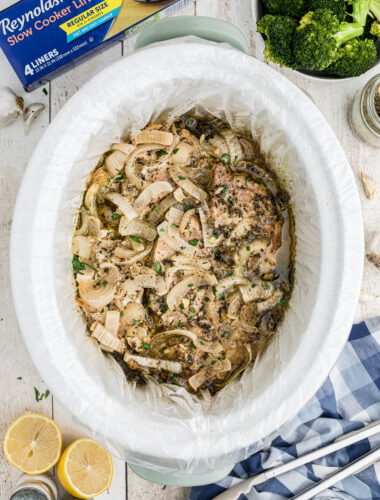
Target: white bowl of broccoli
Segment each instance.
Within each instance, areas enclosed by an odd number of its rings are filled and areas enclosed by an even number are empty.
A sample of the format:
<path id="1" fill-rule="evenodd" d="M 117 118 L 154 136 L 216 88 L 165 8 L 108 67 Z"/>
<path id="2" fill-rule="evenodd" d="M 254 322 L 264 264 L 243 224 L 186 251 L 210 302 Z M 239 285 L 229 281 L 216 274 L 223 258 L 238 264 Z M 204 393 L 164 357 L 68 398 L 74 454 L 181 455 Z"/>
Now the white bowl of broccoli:
<path id="1" fill-rule="evenodd" d="M 253 0 L 253 14 L 257 24 L 257 29 L 264 41 L 263 56 L 266 62 L 271 62 L 293 69 L 310 78 L 334 81 L 357 77 L 369 70 L 379 62 L 378 42 L 380 38 L 380 0 Z"/>

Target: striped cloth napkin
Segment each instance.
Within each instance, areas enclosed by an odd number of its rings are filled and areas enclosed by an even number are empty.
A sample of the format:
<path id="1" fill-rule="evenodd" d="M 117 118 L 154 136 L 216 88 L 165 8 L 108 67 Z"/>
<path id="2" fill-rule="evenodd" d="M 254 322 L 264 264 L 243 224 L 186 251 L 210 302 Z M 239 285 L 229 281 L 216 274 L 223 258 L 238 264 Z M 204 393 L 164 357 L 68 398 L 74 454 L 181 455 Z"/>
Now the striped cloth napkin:
<path id="1" fill-rule="evenodd" d="M 380 418 L 380 316 L 353 326 L 349 339 L 330 375 L 313 399 L 293 420 L 282 428 L 281 435 L 274 440 L 269 447 L 235 465 L 229 476 L 214 484 L 192 488 L 190 500 L 209 500 L 226 489 L 265 470 L 290 461 L 299 456 L 328 444 L 341 435 L 360 428 L 365 425 Z M 240 495 L 239 500 L 279 500 L 290 498 L 350 462 L 380 445 L 380 434 L 315 461 L 317 462 L 305 465 L 253 488 L 248 495 Z M 368 500 L 380 499 L 380 462 L 367 469 L 342 481 L 315 497 L 317 499 Z"/>

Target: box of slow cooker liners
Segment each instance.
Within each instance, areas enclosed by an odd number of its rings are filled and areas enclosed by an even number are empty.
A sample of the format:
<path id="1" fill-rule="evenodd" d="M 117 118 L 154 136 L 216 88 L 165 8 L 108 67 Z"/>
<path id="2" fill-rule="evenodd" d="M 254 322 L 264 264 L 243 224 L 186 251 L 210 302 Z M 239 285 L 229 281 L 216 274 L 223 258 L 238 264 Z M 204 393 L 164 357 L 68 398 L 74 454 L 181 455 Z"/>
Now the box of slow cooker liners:
<path id="1" fill-rule="evenodd" d="M 156 2 L 144 3 L 134 0 L 22 0 L 0 12 L 0 46 L 26 90 L 30 90 L 50 80 L 59 73 L 69 68 L 79 58 L 83 58 L 141 29 L 145 24 L 173 14 L 183 7 L 193 2 L 193 0 L 164 0 Z"/>

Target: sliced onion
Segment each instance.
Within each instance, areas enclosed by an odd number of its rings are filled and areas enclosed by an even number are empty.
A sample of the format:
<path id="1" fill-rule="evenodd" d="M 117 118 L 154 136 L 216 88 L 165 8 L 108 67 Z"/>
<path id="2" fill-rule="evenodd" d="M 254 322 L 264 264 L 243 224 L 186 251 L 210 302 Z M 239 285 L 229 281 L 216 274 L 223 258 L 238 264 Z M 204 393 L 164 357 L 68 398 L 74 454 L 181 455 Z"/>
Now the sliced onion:
<path id="1" fill-rule="evenodd" d="M 134 141 L 136 145 L 143 144 L 157 144 L 166 146 L 170 146 L 173 144 L 174 138 L 172 133 L 166 131 L 156 130 L 143 130 L 135 137 Z"/>
<path id="2" fill-rule="evenodd" d="M 134 303 L 130 303 L 125 307 L 123 317 L 122 319 L 124 323 L 131 326 L 135 324 L 136 322 L 139 323 L 145 320 L 146 311 L 142 304 Z"/>
<path id="3" fill-rule="evenodd" d="M 203 238 L 204 242 L 204 247 L 207 248 L 212 247 L 217 245 L 217 239 L 212 237 L 213 235 L 211 227 L 209 225 L 208 221 L 211 220 L 211 216 L 209 208 L 205 201 L 198 209 L 199 217 L 201 222 Z"/>
<path id="4" fill-rule="evenodd" d="M 144 367 L 149 368 L 160 370 L 164 370 L 168 371 L 172 373 L 180 374 L 182 371 L 182 363 L 168 360 L 158 359 L 140 356 L 138 355 L 133 355 L 128 352 L 126 352 L 123 358 L 126 363 L 131 360 L 135 361 L 139 365 Z"/>
<path id="5" fill-rule="evenodd" d="M 240 160 L 244 159 L 244 154 L 242 146 L 239 140 L 234 132 L 228 128 L 220 130 L 220 134 L 224 137 L 228 148 L 228 152 L 230 156 L 231 167 L 232 171 L 236 169 L 236 163 Z"/>
<path id="6" fill-rule="evenodd" d="M 165 273 L 165 278 L 168 288 L 170 288 L 174 279 L 175 275 L 178 271 L 187 271 L 187 274 L 191 273 L 193 275 L 199 271 L 199 268 L 187 264 L 184 264 L 180 265 L 176 265 L 172 267 L 168 267 Z"/>
<path id="7" fill-rule="evenodd" d="M 167 289 L 166 283 L 163 277 L 159 275 L 153 270 L 147 267 L 143 266 L 136 266 L 136 268 L 131 270 L 134 278 L 134 282 L 140 287 L 145 288 L 152 288 L 156 289 L 157 295 L 162 296 L 166 294 L 168 290 Z"/>
<path id="8" fill-rule="evenodd" d="M 130 183 L 135 185 L 140 190 L 149 185 L 149 183 L 145 181 L 139 176 L 136 174 L 135 167 L 135 162 L 137 158 L 140 154 L 152 151 L 161 149 L 161 146 L 156 144 L 152 144 L 146 145 L 137 146 L 128 158 L 125 167 L 125 173 Z"/>
<path id="9" fill-rule="evenodd" d="M 123 142 L 119 142 L 121 143 L 116 143 L 112 146 L 112 150 L 119 151 L 123 153 L 124 155 L 128 156 L 134 151 L 135 147 L 135 146 L 129 143 Z"/>
<path id="10" fill-rule="evenodd" d="M 259 314 L 263 313 L 267 310 L 272 308 L 278 304 L 283 297 L 283 292 L 278 288 L 276 288 L 274 292 L 270 298 L 264 301 L 256 303 L 256 308 Z"/>
<path id="11" fill-rule="evenodd" d="M 110 332 L 102 325 L 98 322 L 96 322 L 91 325 L 92 337 L 94 338 L 107 347 L 120 353 L 123 353 L 125 350 L 125 346 L 123 341 L 115 336 Z"/>
<path id="12" fill-rule="evenodd" d="M 101 223 L 98 217 L 89 215 L 87 210 L 82 208 L 80 213 L 81 217 L 81 226 L 76 230 L 75 235 L 80 236 L 90 235 L 93 236 L 98 236 L 101 229 Z"/>
<path id="13" fill-rule="evenodd" d="M 223 360 L 219 360 L 213 365 L 211 367 L 203 368 L 196 374 L 189 378 L 188 382 L 193 389 L 196 390 L 205 382 L 214 376 L 220 373 L 226 372 L 231 370 L 231 362 L 227 359 Z"/>
<path id="14" fill-rule="evenodd" d="M 120 312 L 118 311 L 107 311 L 106 315 L 105 324 L 105 329 L 110 332 L 113 336 L 117 337 L 118 330 L 119 328 L 120 316 Z"/>
<path id="15" fill-rule="evenodd" d="M 105 161 L 105 165 L 107 170 L 111 177 L 115 177 L 121 173 L 124 169 L 125 164 L 126 160 L 126 155 L 122 152 L 117 150 L 112 153 L 108 156 L 106 157 Z"/>
<path id="16" fill-rule="evenodd" d="M 170 339 L 172 337 L 179 336 L 183 336 L 189 338 L 198 349 L 205 352 L 216 354 L 220 353 L 223 349 L 223 346 L 218 342 L 213 342 L 201 341 L 198 337 L 193 331 L 186 329 L 175 329 L 162 332 L 153 336 L 150 342 L 152 347 L 162 340 Z"/>
<path id="17" fill-rule="evenodd" d="M 147 222 L 140 220 L 136 219 L 130 220 L 123 216 L 120 220 L 119 225 L 119 232 L 122 236 L 126 236 L 133 235 L 144 239 L 149 241 L 153 241 L 157 237 L 157 233 L 155 228 Z"/>
<path id="18" fill-rule="evenodd" d="M 258 220 L 252 217 L 248 217 L 241 220 L 235 227 L 232 231 L 226 243 L 228 245 L 234 245 L 238 241 L 245 237 L 252 227 L 253 226 L 257 226 Z"/>
<path id="19" fill-rule="evenodd" d="M 181 212 L 182 214 L 179 225 L 179 233 L 182 238 L 183 238 L 187 228 L 188 227 L 193 216 L 195 216 L 195 212 L 196 212 L 195 208 L 191 208 L 193 209 L 187 210 L 185 213 Z M 171 235 L 170 232 L 170 225 L 169 228 L 169 235 Z"/>
<path id="20" fill-rule="evenodd" d="M 188 265 L 192 266 L 206 270 L 209 270 L 211 266 L 211 263 L 208 259 L 204 258 L 196 258 L 184 255 L 174 255 L 171 259 L 171 260 L 174 264 L 178 266 L 183 265 Z"/>
<path id="21" fill-rule="evenodd" d="M 249 285 L 239 287 L 242 297 L 245 303 L 253 301 L 261 300 L 265 300 L 269 298 L 273 295 L 275 289 L 272 283 L 261 280 L 255 280 Z"/>
<path id="22" fill-rule="evenodd" d="M 90 258 L 90 257 L 92 253 L 92 248 L 91 243 L 88 237 L 84 236 L 75 236 L 72 241 L 72 252 L 82 258 L 86 259 Z"/>
<path id="23" fill-rule="evenodd" d="M 135 201 L 134 208 L 140 213 L 148 206 L 153 202 L 155 202 L 173 191 L 173 188 L 169 182 L 163 181 L 158 181 L 152 183 L 143 190 Z"/>
<path id="24" fill-rule="evenodd" d="M 192 155 L 194 154 L 194 147 L 187 143 L 183 141 L 182 141 L 177 145 L 176 149 L 176 153 L 171 155 L 171 163 L 179 165 L 186 165 L 190 164 Z"/>
<path id="25" fill-rule="evenodd" d="M 85 195 L 84 202 L 85 207 L 88 209 L 90 215 L 97 216 L 96 201 L 96 196 L 98 192 L 99 188 L 99 186 L 97 183 L 93 183 L 88 189 Z"/>
<path id="26" fill-rule="evenodd" d="M 155 225 L 163 219 L 166 213 L 171 207 L 177 203 L 175 198 L 174 197 L 172 193 L 171 195 L 167 196 L 153 209 L 148 218 L 148 220 L 150 223 Z"/>
<path id="27" fill-rule="evenodd" d="M 243 300 L 240 292 L 235 292 L 231 297 L 229 303 L 227 311 L 227 317 L 230 319 L 235 320 L 239 318 L 239 314 L 242 306 L 243 304 Z"/>
<path id="28" fill-rule="evenodd" d="M 104 307 L 112 302 L 117 287 L 113 284 L 108 283 L 104 286 L 97 287 L 99 288 L 94 288 L 94 283 L 84 282 L 80 282 L 78 285 L 78 289 L 79 295 L 85 303 L 94 308 Z"/>
<path id="29" fill-rule="evenodd" d="M 239 250 L 238 255 L 239 268 L 244 271 L 246 265 L 250 257 L 251 256 L 260 254 L 264 252 L 268 246 L 270 240 L 262 239 L 256 239 L 251 242 L 248 246 L 243 244 Z"/>
<path id="30" fill-rule="evenodd" d="M 78 283 L 83 282 L 93 282 L 94 280 L 95 273 L 94 269 L 91 268 L 87 266 L 85 266 L 85 269 L 76 275 L 76 279 Z"/>
<path id="31" fill-rule="evenodd" d="M 177 202 L 181 203 L 186 200 L 187 196 L 184 194 L 182 189 L 181 188 L 177 188 L 174 192 L 173 194 L 175 199 Z"/>
<path id="32" fill-rule="evenodd" d="M 127 198 L 116 192 L 110 192 L 104 197 L 108 200 L 115 204 L 127 219 L 131 220 L 137 217 L 137 213 Z"/>
<path id="33" fill-rule="evenodd" d="M 205 271 L 201 272 L 201 269 L 197 274 L 187 277 L 180 282 L 172 288 L 169 292 L 167 296 L 167 304 L 170 310 L 173 310 L 179 306 L 183 298 L 191 289 L 193 290 L 199 286 L 208 285 L 215 285 L 217 281 L 214 275 Z"/>
<path id="34" fill-rule="evenodd" d="M 197 186 L 191 181 L 187 177 L 183 170 L 177 166 L 169 166 L 169 172 L 172 179 L 185 191 L 191 195 L 191 196 L 199 201 L 205 201 L 208 196 L 207 192 Z"/>
<path id="35" fill-rule="evenodd" d="M 115 250 L 115 256 L 121 259 L 126 259 L 118 262 L 116 262 L 120 265 L 129 265 L 138 262 L 142 261 L 151 251 L 153 247 L 153 243 L 148 243 L 150 244 L 147 244 L 144 250 L 140 252 L 136 253 L 132 256 L 127 256 L 129 257 L 125 256 L 130 254 L 123 253 L 124 249 L 121 247 L 117 247 Z M 127 248 L 125 251 L 128 252 Z"/>
<path id="36" fill-rule="evenodd" d="M 226 154 L 230 154 L 229 153 L 228 147 L 225 138 L 219 134 L 214 134 L 209 140 L 209 142 L 212 146 L 217 156 L 221 158 Z"/>
<path id="37" fill-rule="evenodd" d="M 185 240 L 181 238 L 179 229 L 184 212 L 174 207 L 169 210 L 168 215 L 167 230 L 169 238 L 170 238 L 177 243 L 179 249 L 178 251 L 187 255 L 191 256 L 195 256 L 199 251 L 198 247 L 191 245 Z"/>
<path id="38" fill-rule="evenodd" d="M 243 276 L 236 275 L 232 275 L 221 279 L 218 283 L 216 289 L 216 298 L 218 299 L 220 295 L 222 295 L 224 291 L 225 291 L 235 286 L 242 285 L 247 285 L 251 282 L 248 279 Z"/>
<path id="39" fill-rule="evenodd" d="M 158 233 L 160 237 L 168 246 L 177 252 L 180 252 L 193 257 L 196 253 L 196 249 L 183 240 L 179 236 L 175 238 L 174 237 L 170 237 L 168 233 L 168 229 L 169 225 L 167 221 L 164 221 L 157 227 Z"/>

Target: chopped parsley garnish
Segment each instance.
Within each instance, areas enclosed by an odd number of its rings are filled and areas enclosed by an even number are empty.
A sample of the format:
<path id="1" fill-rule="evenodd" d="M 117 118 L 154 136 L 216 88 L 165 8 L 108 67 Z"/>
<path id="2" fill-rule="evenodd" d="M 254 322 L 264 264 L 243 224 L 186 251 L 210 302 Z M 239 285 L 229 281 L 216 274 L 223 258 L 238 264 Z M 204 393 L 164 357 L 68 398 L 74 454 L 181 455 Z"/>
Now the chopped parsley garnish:
<path id="1" fill-rule="evenodd" d="M 260 179 L 255 179 L 255 181 L 257 184 L 261 184 L 262 182 L 262 180 Z"/>
<path id="2" fill-rule="evenodd" d="M 107 179 L 107 183 L 110 183 L 111 179 L 109 176 Z"/>
<path id="3" fill-rule="evenodd" d="M 212 360 L 214 361 L 211 361 L 211 365 L 214 365 L 216 362 L 216 360 Z"/>
<path id="4" fill-rule="evenodd" d="M 258 285 L 255 284 L 251 284 L 251 288 L 254 288 Z"/>
<path id="5" fill-rule="evenodd" d="M 124 313 L 122 312 L 120 312 L 120 317 L 121 319 L 124 315 Z"/>
<path id="6" fill-rule="evenodd" d="M 190 309 L 189 307 L 190 312 L 195 313 L 196 312 L 194 308 L 192 306 Z"/>
<path id="7" fill-rule="evenodd" d="M 178 227 L 174 222 L 171 226 L 171 228 L 177 228 Z"/>
<path id="8" fill-rule="evenodd" d="M 165 232 L 165 230 L 166 229 L 162 228 L 161 227 L 160 232 Z"/>
<path id="9" fill-rule="evenodd" d="M 183 328 L 184 326 L 185 325 L 181 322 L 179 322 L 178 325 L 179 328 Z"/>
<path id="10" fill-rule="evenodd" d="M 270 287 L 269 284 L 265 283 L 264 286 L 264 287 L 267 291 Z"/>
<path id="11" fill-rule="evenodd" d="M 134 236 L 130 236 L 130 238 L 134 241 L 138 243 L 141 243 L 141 241 L 138 237 Z"/>
<path id="12" fill-rule="evenodd" d="M 285 299 L 283 299 L 276 304 L 279 306 L 285 306 L 287 304 L 287 300 Z"/>
<path id="13" fill-rule="evenodd" d="M 234 158 L 233 163 L 234 168 L 236 165 L 237 160 L 238 156 L 236 155 Z"/>
<path id="14" fill-rule="evenodd" d="M 227 187 L 225 186 L 224 185 L 221 195 L 223 198 L 225 196 L 227 191 Z"/>
<path id="15" fill-rule="evenodd" d="M 175 380 L 176 380 L 177 375 L 175 374 L 174 373 L 172 379 Z M 165 489 L 164 487 L 163 489 Z"/>
<path id="16" fill-rule="evenodd" d="M 146 343 L 143 343 L 143 348 L 149 350 L 151 348 L 150 344 Z"/>
<path id="17" fill-rule="evenodd" d="M 194 207 L 190 205 L 186 205 L 184 202 L 182 205 L 185 212 L 187 212 L 187 211 L 192 209 Z"/>
<path id="18" fill-rule="evenodd" d="M 114 182 L 119 182 L 124 180 L 125 179 L 124 175 L 120 175 L 116 177 L 115 176 Z"/>
<path id="19" fill-rule="evenodd" d="M 190 126 L 194 123 L 194 119 L 190 118 L 188 118 L 187 121 L 187 125 Z"/>
<path id="20" fill-rule="evenodd" d="M 187 247 L 183 246 L 179 248 L 181 249 L 179 250 L 182 250 L 187 249 L 185 248 Z"/>
<path id="21" fill-rule="evenodd" d="M 173 151 L 173 154 L 177 154 L 177 153 L 179 150 L 179 148 L 175 148 Z"/>
<path id="22" fill-rule="evenodd" d="M 85 268 L 85 264 L 80 261 L 77 255 L 74 255 L 73 259 L 72 260 L 72 266 L 75 272 L 79 273 L 80 274 L 84 274 L 80 271 L 83 271 Z"/>
<path id="23" fill-rule="evenodd" d="M 185 180 L 186 178 L 186 177 L 179 175 L 178 176 L 178 180 Z"/>
<path id="24" fill-rule="evenodd" d="M 104 287 L 107 285 L 107 281 L 103 281 L 102 284 L 103 288 Z"/>
<path id="25" fill-rule="evenodd" d="M 226 153 L 225 152 L 222 156 L 223 160 L 224 158 L 228 163 L 230 160 L 230 155 Z"/>
<path id="26" fill-rule="evenodd" d="M 193 284 L 188 284 L 188 288 L 189 286 L 190 288 L 194 286 Z"/>
<path id="27" fill-rule="evenodd" d="M 16 378 L 18 379 L 16 380 L 22 380 L 22 377 L 20 376 Z"/>
<path id="28" fill-rule="evenodd" d="M 209 297 L 205 297 L 205 301 L 208 302 L 210 301 Z"/>
<path id="29" fill-rule="evenodd" d="M 46 88 L 43 88 L 42 90 L 45 95 L 48 95 L 48 90 L 47 92 Z"/>
<path id="30" fill-rule="evenodd" d="M 160 308 L 161 312 L 165 313 L 166 311 L 166 306 L 165 305 L 161 305 Z"/>
<path id="31" fill-rule="evenodd" d="M 198 241 L 199 240 L 195 238 L 191 240 L 189 240 L 190 245 L 195 246 L 197 245 Z"/>
<path id="32" fill-rule="evenodd" d="M 205 340 L 205 336 L 203 334 L 200 338 L 203 340 Z"/>
<path id="33" fill-rule="evenodd" d="M 246 251 L 250 251 L 251 250 L 250 246 L 246 246 Z"/>
<path id="34" fill-rule="evenodd" d="M 220 300 L 224 301 L 225 299 L 225 294 L 224 293 L 219 296 L 219 300 Z"/>
<path id="35" fill-rule="evenodd" d="M 155 264 L 155 269 L 158 274 L 161 275 L 162 271 L 161 263 L 156 261 Z"/>
<path id="36" fill-rule="evenodd" d="M 230 197 L 226 200 L 230 203 L 233 203 L 234 201 L 235 200 L 231 197 Z"/>
<path id="37" fill-rule="evenodd" d="M 167 155 L 168 153 L 168 152 L 162 149 L 158 151 L 157 152 L 157 156 L 160 157 L 163 155 Z"/>
<path id="38" fill-rule="evenodd" d="M 190 347 L 194 349 L 196 348 L 196 347 L 193 343 L 192 341 L 190 344 Z"/>
<path id="39" fill-rule="evenodd" d="M 212 291 L 214 296 L 216 296 L 216 287 L 214 286 L 212 286 Z"/>
<path id="40" fill-rule="evenodd" d="M 232 270 L 227 273 L 228 276 L 232 276 L 234 274 L 234 270 Z"/>
<path id="41" fill-rule="evenodd" d="M 112 215 L 112 219 L 115 220 L 119 219 L 121 216 L 121 215 L 115 213 L 113 214 Z"/>

